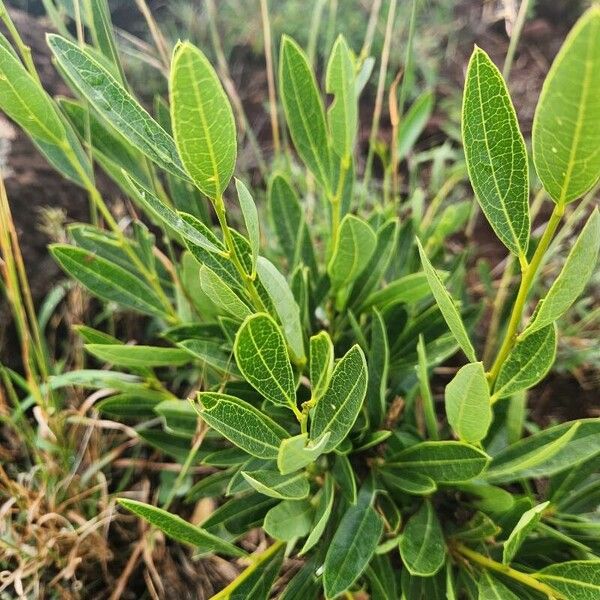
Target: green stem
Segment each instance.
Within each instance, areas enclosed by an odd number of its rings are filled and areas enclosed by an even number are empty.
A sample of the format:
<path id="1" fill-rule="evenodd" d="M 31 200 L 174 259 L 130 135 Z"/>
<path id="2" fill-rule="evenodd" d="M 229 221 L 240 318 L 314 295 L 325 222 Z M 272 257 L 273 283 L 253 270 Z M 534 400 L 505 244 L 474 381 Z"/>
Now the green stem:
<path id="1" fill-rule="evenodd" d="M 30 75 L 40 84 L 40 80 L 32 58 L 31 49 L 24 43 L 15 26 L 2 0 L 0 0 L 0 19 L 5 25 L 12 38 L 15 45 Z"/>
<path id="2" fill-rule="evenodd" d="M 344 186 L 346 175 L 350 165 L 351 157 L 345 155 L 340 162 L 340 172 L 335 193 L 330 197 L 332 214 L 331 243 L 331 252 L 333 253 L 337 243 L 340 220 L 340 208 Z"/>
<path id="3" fill-rule="evenodd" d="M 530 263 L 522 266 L 522 276 L 520 285 L 504 339 L 489 374 L 489 381 L 492 389 L 501 367 L 516 341 L 517 332 L 525 305 L 539 267 L 561 220 L 564 212 L 564 205 L 556 204 L 545 230 L 540 240 Z"/>
<path id="4" fill-rule="evenodd" d="M 504 575 L 544 594 L 550 599 L 561 600 L 567 600 L 564 596 L 549 586 L 539 581 L 533 576 L 516 570 L 507 565 L 498 562 L 467 547 L 460 543 L 455 543 L 451 548 L 466 558 L 480 566 Z"/>
<path id="5" fill-rule="evenodd" d="M 508 81 L 514 58 L 514 56 L 526 18 L 529 6 L 529 0 L 522 0 L 513 29 L 503 68 L 503 78 Z"/>

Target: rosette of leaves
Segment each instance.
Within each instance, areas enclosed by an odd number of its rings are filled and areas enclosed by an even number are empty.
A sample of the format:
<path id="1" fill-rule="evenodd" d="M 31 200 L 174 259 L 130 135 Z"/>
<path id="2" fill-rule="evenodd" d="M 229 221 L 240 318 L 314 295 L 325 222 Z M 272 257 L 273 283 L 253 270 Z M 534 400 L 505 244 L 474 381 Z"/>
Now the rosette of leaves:
<path id="1" fill-rule="evenodd" d="M 28 60 L 22 61 L 3 37 L 0 46 L 0 107 L 25 129 L 55 168 L 87 190 L 110 230 L 80 224 L 70 227 L 71 244 L 53 245 L 51 252 L 65 271 L 108 305 L 145 314 L 167 344 L 129 345 L 88 326 L 79 327 L 89 353 L 114 369 L 76 371 L 54 379 L 51 384 L 110 388 L 116 392 L 98 405 L 102 412 L 136 422 L 140 440 L 183 463 L 177 479 L 162 478 L 158 507 L 124 498 L 121 505 L 200 554 L 217 553 L 239 560 L 245 568 L 216 598 L 269 598 L 287 557 L 303 558 L 303 564 L 277 593 L 282 598 L 333 598 L 365 589 L 374 598 L 591 598 L 600 588 L 597 525 L 592 514 L 600 496 L 596 472 L 600 446 L 600 421 L 593 419 L 565 423 L 525 436 L 524 392 L 545 376 L 555 356 L 555 322 L 582 291 L 598 256 L 599 218 L 595 210 L 574 245 L 561 273 L 525 323 L 522 317 L 535 277 L 567 204 L 589 191 L 600 175 L 598 94 L 600 55 L 600 12 L 594 8 L 576 25 L 551 69 L 535 116 L 533 153 L 538 176 L 556 206 L 545 233 L 535 245 L 530 232 L 528 158 L 506 86 L 491 60 L 477 48 L 467 71 L 463 121 L 466 162 L 477 199 L 497 235 L 522 266 L 522 282 L 493 365 L 482 364 L 470 336 L 476 310 L 461 310 L 448 289 L 458 291 L 461 274 L 436 271 L 415 234 L 435 238 L 439 221 L 424 230 L 418 215 L 399 223 L 393 206 L 375 204 L 369 211 L 357 209 L 354 192 L 358 97 L 368 72 L 341 36 L 334 45 L 325 74 L 325 91 L 333 96 L 327 111 L 305 52 L 290 38 L 282 38 L 279 65 L 280 99 L 293 145 L 321 200 L 312 219 L 290 172 L 274 172 L 268 182 L 266 221 L 246 184 L 235 180 L 236 211 L 224 203 L 236 165 L 236 127 L 229 101 L 205 54 L 188 42 L 177 44 L 171 61 L 168 104 L 159 99 L 153 116 L 136 100 L 123 77 L 105 3 L 97 2 L 85 14 L 95 42 L 89 46 L 55 34 L 47 39 L 58 67 L 78 100 L 52 99 L 42 89 Z M 142 213 L 161 229 L 164 243 L 159 248 L 150 230 L 136 217 L 127 237 L 95 189 L 91 161 L 107 172 Z M 447 425 L 438 419 L 430 390 L 430 370 L 459 349 L 467 360 L 444 391 Z M 218 507 L 202 523 L 192 524 L 166 509 L 178 498 L 190 504 L 206 497 L 218 499 Z M 249 557 L 240 542 L 255 527 L 261 527 L 273 543 Z M 200 462 L 214 472 L 193 483 L 188 468 Z M 419 255 L 424 271 L 414 272 Z M 237 213 L 243 226 L 232 227 Z"/>

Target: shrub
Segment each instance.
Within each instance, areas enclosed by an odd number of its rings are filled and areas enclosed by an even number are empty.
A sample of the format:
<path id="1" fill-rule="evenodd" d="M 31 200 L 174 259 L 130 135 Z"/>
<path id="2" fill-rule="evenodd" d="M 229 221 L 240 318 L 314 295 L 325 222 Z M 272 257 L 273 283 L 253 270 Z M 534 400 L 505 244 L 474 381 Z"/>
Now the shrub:
<path id="1" fill-rule="evenodd" d="M 58 68 L 80 100 L 52 100 L 3 37 L 0 47 L 1 107 L 26 130 L 41 151 L 63 174 L 85 188 L 111 231 L 80 224 L 69 229 L 73 244 L 54 244 L 50 250 L 62 268 L 98 298 L 151 317 L 154 329 L 170 346 L 128 345 L 85 325 L 79 328 L 89 354 L 122 370 L 72 372 L 66 383 L 111 387 L 117 392 L 98 406 L 108 414 L 139 421 L 139 437 L 183 463 L 181 475 L 162 490 L 161 508 L 123 497 L 120 504 L 199 553 L 247 557 L 242 540 L 258 526 L 275 541 L 250 557 L 246 570 L 214 598 L 268 598 L 286 555 L 304 557 L 304 563 L 281 591 L 281 598 L 333 597 L 364 586 L 374 598 L 535 598 L 589 598 L 599 588 L 596 526 L 590 513 L 598 502 L 597 462 L 600 451 L 600 420 L 590 419 L 564 423 L 525 436 L 525 391 L 545 377 L 556 355 L 556 321 L 581 294 L 595 266 L 600 240 L 600 216 L 594 210 L 573 246 L 563 268 L 529 318 L 523 319 L 536 277 L 568 205 L 588 192 L 600 177 L 598 82 L 600 70 L 600 10 L 592 9 L 576 24 L 551 68 L 535 113 L 532 162 L 554 210 L 539 241 L 531 240 L 528 155 L 503 77 L 482 49 L 475 48 L 467 71 L 462 120 L 466 163 L 477 200 L 494 231 L 521 267 L 521 281 L 501 342 L 490 365 L 484 365 L 470 336 L 477 311 L 456 301 L 460 272 L 441 272 L 430 262 L 428 238 L 436 232 L 416 214 L 400 224 L 394 202 L 356 203 L 354 161 L 363 66 L 341 36 L 334 44 L 325 75 L 325 91 L 334 97 L 327 111 L 305 53 L 291 38 L 283 36 L 279 61 L 280 98 L 292 142 L 307 171 L 305 185 L 321 199 L 310 216 L 287 172 L 274 172 L 269 179 L 267 210 L 259 210 L 247 185 L 235 179 L 235 191 L 243 228 L 231 227 L 236 212 L 224 202 L 236 165 L 236 128 L 230 104 L 213 68 L 200 50 L 186 41 L 176 46 L 170 67 L 169 107 L 159 102 L 155 120 L 129 92 L 110 35 L 98 36 L 93 48 L 54 34 L 47 38 Z M 161 230 L 167 255 L 156 247 L 152 231 L 135 217 L 127 238 L 95 187 L 90 156 Z M 459 349 L 467 361 L 444 389 L 446 422 L 438 418 L 431 394 L 431 370 Z M 167 511 L 177 496 L 190 503 L 206 497 L 219 499 L 219 507 L 197 526 Z M 198 461 L 216 470 L 190 487 L 186 472 Z M 99 10 L 91 24 L 99 29 L 106 15 Z M 193 389 L 188 402 L 178 399 L 179 391 Z M 159 415 L 165 428 L 153 426 Z"/>

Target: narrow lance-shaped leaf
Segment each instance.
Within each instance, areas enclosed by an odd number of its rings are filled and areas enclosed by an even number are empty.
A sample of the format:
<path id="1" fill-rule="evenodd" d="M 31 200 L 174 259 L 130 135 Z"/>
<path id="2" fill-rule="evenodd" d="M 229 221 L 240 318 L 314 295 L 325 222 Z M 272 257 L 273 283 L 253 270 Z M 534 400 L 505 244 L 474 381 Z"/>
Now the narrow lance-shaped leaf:
<path id="1" fill-rule="evenodd" d="M 144 519 L 158 528 L 171 538 L 194 547 L 202 553 L 220 553 L 230 556 L 245 556 L 246 552 L 234 545 L 201 528 L 184 521 L 181 517 L 171 514 L 164 510 L 138 501 L 122 498 L 117 501 L 128 510 Z"/>
<path id="2" fill-rule="evenodd" d="M 483 50 L 475 47 L 467 71 L 464 94 L 462 122 L 464 148 L 469 176 L 481 207 L 496 234 L 512 253 L 525 258 L 528 245 L 530 228 L 528 200 L 529 190 L 527 154 L 524 141 L 518 125 L 516 114 L 505 83 L 500 72 Z"/>
<path id="3" fill-rule="evenodd" d="M 210 198 L 214 200 L 221 195 L 227 186 L 234 171 L 237 149 L 235 122 L 230 104 L 214 69 L 204 54 L 197 48 L 188 42 L 183 42 L 176 46 L 173 53 L 171 76 L 169 82 L 173 133 L 183 164 L 198 188 Z"/>
<path id="4" fill-rule="evenodd" d="M 324 532 L 332 512 L 335 496 L 334 481 L 330 473 L 326 473 L 324 484 L 318 496 L 318 501 L 311 530 L 299 555 L 305 554 L 317 544 Z"/>
<path id="5" fill-rule="evenodd" d="M 548 501 L 537 505 L 523 513 L 507 539 L 504 543 L 503 552 L 503 564 L 509 564 L 514 559 L 520 547 L 528 536 L 535 528 L 539 522 L 543 512 L 549 504 Z"/>
<path id="6" fill-rule="evenodd" d="M 360 411 L 365 396 L 367 384 L 367 367 L 364 354 L 359 346 L 355 344 L 336 365 L 327 391 L 318 403 L 312 416 L 310 434 L 311 439 L 316 440 L 326 432 L 332 432 L 324 452 L 329 452 L 338 446 L 345 438 L 350 431 Z"/>
<path id="7" fill-rule="evenodd" d="M 152 118 L 148 113 L 99 62 L 86 51 L 67 39 L 51 33 L 48 37 L 48 43 L 60 67 L 75 87 L 90 103 L 95 110 L 133 145 L 160 167 L 182 178 L 188 178 L 181 164 L 174 141 Z"/>
<path id="8" fill-rule="evenodd" d="M 600 177 L 600 153 L 598 149 L 600 142 L 600 95 L 598 91 L 600 84 L 600 8 L 596 6 L 588 10 L 572 29 L 555 59 L 544 83 L 536 109 L 533 124 L 533 157 L 537 172 L 546 191 L 560 205 L 573 201 L 587 192 Z"/>
<path id="9" fill-rule="evenodd" d="M 252 256 L 252 272 L 256 272 L 256 266 L 260 242 L 260 238 L 259 219 L 256 205 L 248 189 L 242 181 L 236 178 L 235 183 L 239 202 L 249 238 Z"/>
<path id="10" fill-rule="evenodd" d="M 243 400 L 229 395 L 213 392 L 199 392 L 198 397 L 198 411 L 203 420 L 237 446 L 253 456 L 264 459 L 277 459 L 280 443 L 288 437 L 286 431 L 271 419 Z"/>
<path id="11" fill-rule="evenodd" d="M 249 307 L 244 303 L 233 289 L 216 273 L 205 265 L 201 265 L 199 272 L 200 284 L 203 291 L 214 303 L 217 306 L 231 316 L 241 321 L 252 314 Z"/>
<path id="12" fill-rule="evenodd" d="M 434 105 L 434 95 L 432 91 L 427 91 L 417 98 L 408 110 L 402 117 L 398 131 L 398 136 L 396 141 L 398 146 L 398 159 L 401 160 L 406 157 L 413 147 L 429 121 Z"/>
<path id="13" fill-rule="evenodd" d="M 295 41 L 284 34 L 281 43 L 281 52 L 279 66 L 280 92 L 288 126 L 297 152 L 319 182 L 327 191 L 331 191 L 332 172 L 329 143 L 322 99 L 319 94 L 315 78 L 305 54 Z"/>
<path id="14" fill-rule="evenodd" d="M 246 379 L 256 390 L 273 403 L 290 407 L 295 412 L 299 412 L 296 406 L 294 378 L 284 338 L 278 325 L 270 316 L 264 313 L 258 313 L 247 318 L 240 328 L 237 334 L 234 347 L 234 353 L 238 367 Z"/>
<path id="15" fill-rule="evenodd" d="M 486 435 L 492 420 L 492 415 L 489 388 L 482 362 L 467 364 L 461 368 L 447 386 L 445 390 L 445 405 L 449 423 L 460 439 L 472 443 L 476 443 L 482 440 Z"/>
<path id="16" fill-rule="evenodd" d="M 379 426 L 384 419 L 386 407 L 386 389 L 388 377 L 390 353 L 386 328 L 383 318 L 378 310 L 372 310 L 371 328 L 371 336 L 367 362 L 368 366 L 368 383 L 366 397 L 367 410 L 372 427 Z"/>
<path id="17" fill-rule="evenodd" d="M 450 330 L 468 359 L 472 363 L 477 362 L 475 352 L 458 310 L 436 271 L 427 257 L 419 239 L 417 237 L 417 243 L 421 260 L 431 291 L 442 314 Z"/>
<path id="18" fill-rule="evenodd" d="M 596 208 L 588 220 L 573 246 L 561 271 L 546 295 L 541 301 L 530 325 L 525 329 L 524 336 L 532 333 L 552 323 L 566 311 L 583 291 L 593 272 L 596 265 L 600 246 L 600 211 Z"/>
<path id="19" fill-rule="evenodd" d="M 189 354 L 182 350 L 175 348 L 168 348 L 138 345 L 110 344 L 86 344 L 85 348 L 87 352 L 104 361 L 121 366 L 136 367 L 176 366 L 185 364 L 190 362 Z"/>
<path id="20" fill-rule="evenodd" d="M 284 500 L 301 500 L 308 496 L 310 489 L 308 481 L 304 472 L 299 472 L 286 475 L 282 475 L 276 471 L 262 470 L 250 472 L 242 471 L 242 475 L 247 482 L 258 492 L 267 496 Z"/>

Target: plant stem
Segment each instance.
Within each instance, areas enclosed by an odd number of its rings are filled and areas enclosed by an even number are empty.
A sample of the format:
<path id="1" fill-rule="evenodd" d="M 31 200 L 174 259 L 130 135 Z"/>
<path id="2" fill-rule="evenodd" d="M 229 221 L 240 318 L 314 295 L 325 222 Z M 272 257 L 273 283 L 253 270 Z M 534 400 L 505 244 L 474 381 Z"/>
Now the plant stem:
<path id="1" fill-rule="evenodd" d="M 507 565 L 502 564 L 459 543 L 454 543 L 452 549 L 471 561 L 483 567 L 494 571 L 500 573 L 544 594 L 549 598 L 557 600 L 567 600 L 564 596 L 549 586 L 539 581 L 533 576 L 514 569 Z"/>
<path id="2" fill-rule="evenodd" d="M 270 116 L 273 140 L 273 147 L 276 158 L 280 152 L 280 142 L 279 125 L 277 111 L 277 104 L 275 87 L 272 45 L 268 0 L 260 0 L 265 56 L 267 76 Z"/>
<path id="3" fill-rule="evenodd" d="M 529 0 L 522 0 L 519 9 L 510 40 L 503 68 L 503 78 L 508 81 L 514 58 L 514 56 L 522 31 L 529 6 Z"/>
<path id="4" fill-rule="evenodd" d="M 168 71 L 170 62 L 169 58 L 169 54 L 166 41 L 151 12 L 145 0 L 136 0 L 136 3 L 148 26 L 152 37 L 159 54 L 160 59 L 165 69 Z"/>
<path id="5" fill-rule="evenodd" d="M 365 59 L 369 56 L 376 27 L 382 2 L 382 0 L 373 0 L 373 2 L 370 11 L 368 23 L 362 48 L 359 57 L 359 65 L 363 63 Z"/>
<path id="6" fill-rule="evenodd" d="M 415 28 L 416 24 L 417 4 L 418 0 L 412 0 L 411 14 L 409 24 L 409 28 L 405 60 L 404 69 L 404 76 L 401 84 L 398 105 L 398 114 L 400 120 L 402 116 L 407 93 L 408 86 L 411 82 L 412 74 L 413 50 Z"/>
<path id="7" fill-rule="evenodd" d="M 4 2 L 0 0 L 0 18 L 9 32 L 18 51 L 21 56 L 27 70 L 32 77 L 41 85 L 39 77 L 32 58 L 31 49 L 24 43 L 9 14 L 5 6 Z"/>
<path id="8" fill-rule="evenodd" d="M 419 380 L 423 413 L 425 423 L 429 437 L 433 440 L 439 440 L 439 435 L 437 421 L 433 399 L 429 384 L 429 380 L 427 372 L 427 361 L 425 345 L 423 336 L 419 334 L 419 340 L 417 346 L 417 350 L 419 362 Z"/>
<path id="9" fill-rule="evenodd" d="M 556 204 L 543 234 L 540 240 L 530 263 L 522 267 L 522 278 L 503 342 L 497 355 L 489 374 L 489 381 L 492 388 L 503 364 L 514 344 L 527 298 L 541 262 L 556 231 L 564 212 L 564 205 Z"/>
<path id="10" fill-rule="evenodd" d="M 340 165 L 340 170 L 337 184 L 337 188 L 334 194 L 330 197 L 332 214 L 331 231 L 331 248 L 332 254 L 336 246 L 339 231 L 340 217 L 340 208 L 346 175 L 350 165 L 351 157 L 347 156 L 342 158 Z"/>

